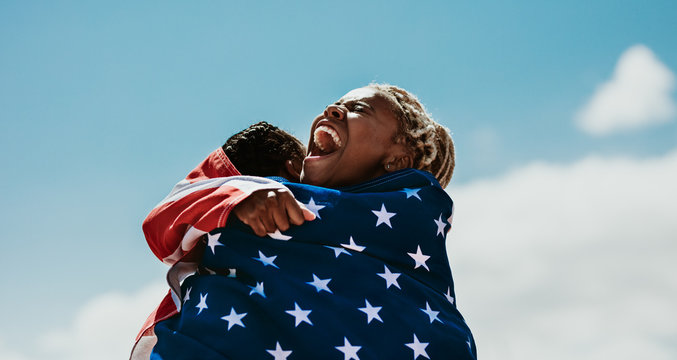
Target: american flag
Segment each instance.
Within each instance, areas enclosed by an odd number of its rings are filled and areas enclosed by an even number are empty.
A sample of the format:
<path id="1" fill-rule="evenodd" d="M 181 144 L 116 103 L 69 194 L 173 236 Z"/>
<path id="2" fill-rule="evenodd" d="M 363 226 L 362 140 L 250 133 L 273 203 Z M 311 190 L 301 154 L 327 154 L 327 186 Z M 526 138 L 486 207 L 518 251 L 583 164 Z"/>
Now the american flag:
<path id="1" fill-rule="evenodd" d="M 407 168 L 354 187 L 337 190 L 299 184 L 284 183 L 317 217 L 314 221 L 263 237 L 256 236 L 249 228 L 234 217 L 228 219 L 227 225 L 210 231 L 205 237 L 205 246 L 198 272 L 184 280 L 180 288 L 180 312 L 156 324 L 154 332 L 158 340 L 150 359 L 476 359 L 474 338 L 457 308 L 451 271 L 445 245 L 446 234 L 451 228 L 452 202 L 431 174 Z"/>
<path id="2" fill-rule="evenodd" d="M 225 226 L 231 210 L 241 201 L 254 191 L 280 189 L 285 188 L 281 183 L 268 179 L 241 175 L 220 146 L 211 153 L 183 179 L 177 183 L 167 196 L 153 208 L 143 223 L 143 231 L 151 251 L 163 262 L 171 266 L 167 274 L 167 281 L 170 288 L 166 296 L 146 320 L 137 336 L 130 359 L 148 359 L 155 340 L 153 328 L 156 323 L 177 314 L 182 305 L 180 283 L 187 276 L 195 272 L 201 254 L 199 241 L 208 231 Z"/>

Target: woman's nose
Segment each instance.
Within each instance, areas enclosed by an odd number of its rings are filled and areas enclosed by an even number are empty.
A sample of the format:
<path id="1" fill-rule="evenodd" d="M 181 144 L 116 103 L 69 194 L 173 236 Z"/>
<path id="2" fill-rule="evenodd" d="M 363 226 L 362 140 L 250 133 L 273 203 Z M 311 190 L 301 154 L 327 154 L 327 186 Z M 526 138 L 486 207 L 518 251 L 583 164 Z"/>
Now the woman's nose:
<path id="1" fill-rule="evenodd" d="M 345 110 L 342 106 L 333 104 L 328 106 L 327 106 L 324 112 L 324 116 L 327 118 L 333 118 L 339 120 L 343 120 L 345 116 Z"/>

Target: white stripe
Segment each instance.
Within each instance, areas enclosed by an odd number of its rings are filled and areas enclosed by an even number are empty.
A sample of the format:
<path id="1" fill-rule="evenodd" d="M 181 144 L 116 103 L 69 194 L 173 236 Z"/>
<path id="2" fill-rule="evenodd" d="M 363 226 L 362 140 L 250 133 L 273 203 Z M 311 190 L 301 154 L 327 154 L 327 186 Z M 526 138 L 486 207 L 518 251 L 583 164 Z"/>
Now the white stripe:
<path id="1" fill-rule="evenodd" d="M 206 233 L 206 231 L 200 230 L 191 226 L 186 232 L 183 237 L 181 243 L 181 248 L 184 253 L 190 251 L 195 245 L 200 237 Z M 210 229 L 209 231 L 214 230 Z"/>
<path id="2" fill-rule="evenodd" d="M 188 180 L 184 179 L 177 183 L 166 198 L 159 203 L 156 208 L 166 203 L 176 201 L 197 191 L 218 187 L 226 185 L 234 187 L 248 195 L 257 190 L 268 189 L 286 189 L 285 186 L 273 180 L 265 178 L 253 176 L 232 176 L 228 177 L 224 177 L 202 180 L 191 184 Z"/>
<path id="3" fill-rule="evenodd" d="M 183 302 L 183 294 L 181 294 L 181 284 L 185 278 L 196 272 L 198 265 L 197 263 L 189 262 L 176 262 L 168 271 L 166 277 L 167 282 L 171 290 L 171 295 L 178 312 L 181 310 Z"/>

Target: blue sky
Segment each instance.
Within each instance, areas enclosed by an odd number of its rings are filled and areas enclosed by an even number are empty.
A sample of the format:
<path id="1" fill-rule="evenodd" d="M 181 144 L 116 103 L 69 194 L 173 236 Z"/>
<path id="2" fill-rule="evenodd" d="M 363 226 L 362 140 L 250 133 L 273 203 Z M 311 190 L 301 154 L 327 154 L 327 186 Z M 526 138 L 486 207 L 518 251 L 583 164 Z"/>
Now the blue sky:
<path id="1" fill-rule="evenodd" d="M 495 179 L 537 162 L 565 167 L 587 157 L 657 159 L 677 148 L 677 127 L 674 114 L 657 123 L 595 137 L 576 126 L 575 117 L 600 87 L 611 78 L 621 55 L 636 44 L 645 45 L 673 74 L 677 69 L 676 23 L 677 5 L 674 1 L 625 1 L 510 2 L 430 1 L 259 2 L 255 5 L 223 1 L 119 1 L 106 3 L 77 1 L 2 1 L 0 5 L 0 159 L 2 265 L 3 313 L 0 342 L 31 346 L 31 337 L 68 325 L 88 300 L 109 291 L 133 292 L 162 277 L 165 270 L 146 247 L 140 225 L 147 212 L 205 155 L 220 145 L 230 135 L 256 121 L 267 120 L 307 140 L 309 123 L 324 107 L 352 89 L 375 81 L 397 84 L 418 95 L 438 121 L 452 130 L 457 146 L 457 166 L 451 188 L 467 189 L 476 183 Z M 667 95 L 675 102 L 674 90 Z"/>

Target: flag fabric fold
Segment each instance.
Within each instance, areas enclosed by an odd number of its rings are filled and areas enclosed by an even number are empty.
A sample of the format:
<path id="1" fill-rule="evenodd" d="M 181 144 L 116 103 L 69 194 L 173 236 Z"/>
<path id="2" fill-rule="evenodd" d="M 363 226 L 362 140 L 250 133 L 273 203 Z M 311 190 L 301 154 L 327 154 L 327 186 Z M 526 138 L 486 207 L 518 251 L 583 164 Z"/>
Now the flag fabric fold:
<path id="1" fill-rule="evenodd" d="M 411 169 L 404 169 L 353 187 L 337 190 L 299 184 L 285 183 L 299 201 L 316 214 L 316 220 L 260 238 L 236 218 L 227 219 L 227 224 L 207 230 L 197 273 L 186 278 L 178 289 L 181 311 L 155 324 L 157 340 L 151 359 L 201 358 L 206 359 L 289 359 L 326 358 L 346 359 L 423 358 L 475 359 L 475 344 L 471 333 L 457 307 L 451 270 L 446 252 L 445 237 L 451 226 L 453 203 L 431 174 Z M 159 257 L 173 251 L 173 242 Z"/>
<path id="2" fill-rule="evenodd" d="M 154 207 L 144 221 L 142 228 L 149 247 L 160 260 L 171 266 L 167 274 L 167 281 L 170 289 L 164 299 L 146 320 L 136 338 L 137 345 L 142 336 L 153 336 L 153 328 L 154 324 L 177 313 L 181 306 L 179 285 L 186 276 L 195 272 L 201 253 L 200 240 L 208 231 L 225 226 L 228 216 L 234 207 L 254 191 L 270 189 L 284 189 L 284 185 L 272 180 L 253 176 L 242 176 L 227 157 L 222 148 L 217 148 L 182 180 L 178 182 L 166 197 Z M 136 345 L 132 352 L 132 358 L 138 354 Z"/>
<path id="3" fill-rule="evenodd" d="M 143 223 L 143 231 L 150 248 L 157 257 L 168 265 L 172 265 L 185 256 L 196 244 L 198 239 L 208 231 L 225 225 L 228 216 L 233 207 L 253 192 L 259 190 L 285 188 L 280 183 L 269 179 L 251 176 L 242 176 L 230 161 L 221 148 L 214 151 L 185 178 L 175 185 L 167 197 L 154 207 Z"/>

